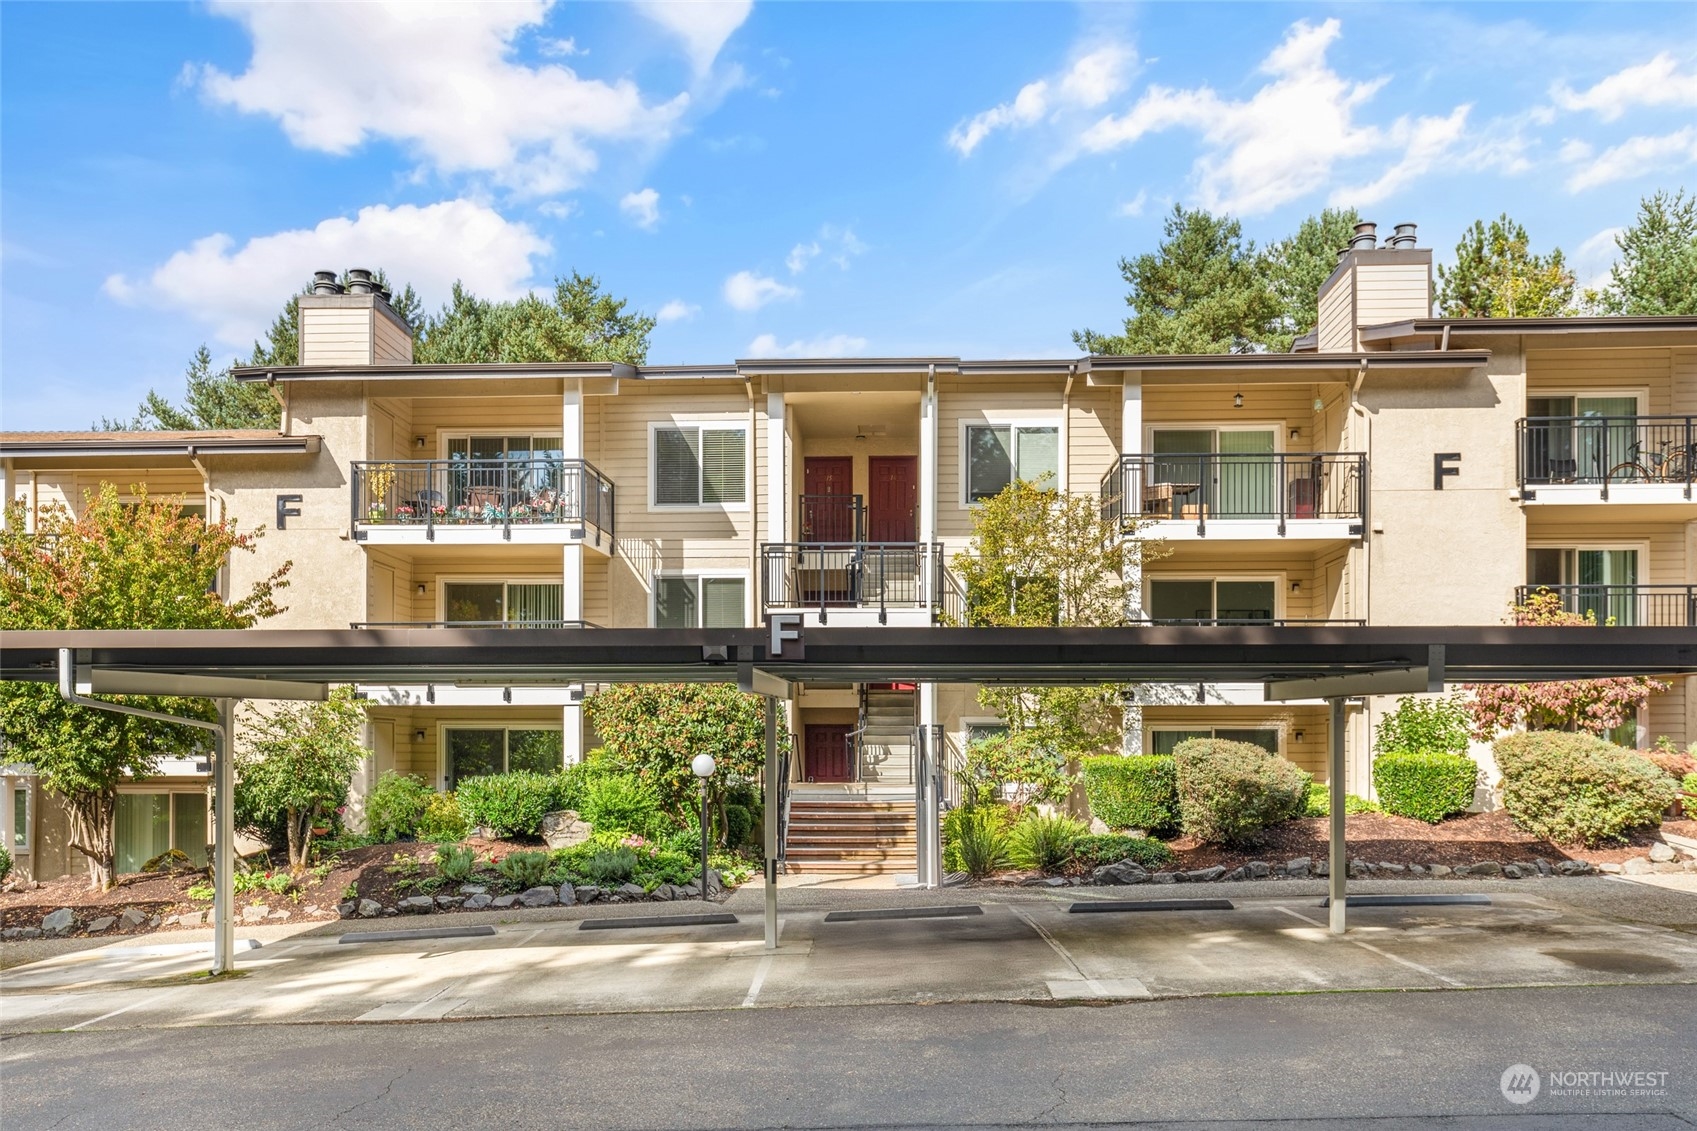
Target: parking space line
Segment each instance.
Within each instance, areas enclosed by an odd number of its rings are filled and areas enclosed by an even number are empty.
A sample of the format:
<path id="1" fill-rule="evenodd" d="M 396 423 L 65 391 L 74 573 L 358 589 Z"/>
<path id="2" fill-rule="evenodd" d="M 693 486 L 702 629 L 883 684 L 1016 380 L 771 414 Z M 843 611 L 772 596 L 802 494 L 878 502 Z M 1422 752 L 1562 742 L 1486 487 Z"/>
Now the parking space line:
<path id="1" fill-rule="evenodd" d="M 762 956 L 758 963 L 748 992 L 741 1004 L 741 1008 L 754 1008 L 764 982 L 770 970 L 775 954 L 768 952 Z M 787 920 L 781 916 L 777 922 L 776 941 L 780 943 L 783 930 Z"/>
<path id="2" fill-rule="evenodd" d="M 1467 988 L 1466 984 L 1458 980 L 1439 973 L 1415 962 L 1390 953 L 1362 940 L 1349 937 L 1345 935 L 1342 940 L 1442 982 L 1454 988 Z M 1288 907 L 1279 905 L 1276 909 L 1321 929 L 1328 929 L 1328 924 L 1302 914 Z"/>
<path id="3" fill-rule="evenodd" d="M 1096 980 L 1086 975 L 1076 960 L 1065 947 L 1044 928 L 1017 906 L 1010 904 L 1006 908 L 1018 918 L 1024 922 L 1050 946 L 1053 951 L 1067 963 L 1084 983 L 1093 996 L 1100 997 L 1108 996 L 1104 987 Z"/>
<path id="4" fill-rule="evenodd" d="M 174 993 L 174 990 L 168 990 L 161 993 L 149 996 L 80 1023 L 66 1027 L 65 1032 L 76 1031 L 143 1006 L 155 1004 Z"/>

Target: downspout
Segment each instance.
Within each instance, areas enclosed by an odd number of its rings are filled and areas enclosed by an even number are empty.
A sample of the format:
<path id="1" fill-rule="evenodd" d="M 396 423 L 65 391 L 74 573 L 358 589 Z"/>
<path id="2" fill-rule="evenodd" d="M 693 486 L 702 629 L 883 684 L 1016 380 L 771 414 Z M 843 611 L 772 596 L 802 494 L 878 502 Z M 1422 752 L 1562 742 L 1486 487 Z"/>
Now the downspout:
<path id="1" fill-rule="evenodd" d="M 153 711 L 81 695 L 76 692 L 76 669 L 73 649 L 58 648 L 58 683 L 61 697 L 69 703 L 87 708 L 193 727 L 211 732 L 214 738 L 215 808 L 214 920 L 215 924 L 213 974 L 233 973 L 233 882 L 234 862 L 233 767 L 230 755 L 230 700 L 216 700 L 221 721 L 214 722 Z"/>
<path id="2" fill-rule="evenodd" d="M 1070 398 L 1077 371 L 1077 363 L 1073 362 L 1068 364 L 1068 371 L 1063 391 L 1063 413 L 1060 426 L 1059 443 L 1058 473 L 1060 480 L 1057 485 L 1062 494 L 1068 494 L 1070 486 Z"/>
<path id="3" fill-rule="evenodd" d="M 1363 622 L 1371 625 L 1371 539 L 1372 533 L 1370 495 L 1371 490 L 1372 436 L 1371 418 L 1360 403 L 1359 393 L 1369 372 L 1369 359 L 1364 355 L 1360 360 L 1357 376 L 1350 389 L 1350 408 L 1363 422 L 1363 449 L 1368 475 L 1363 477 L 1362 492 L 1362 539 L 1360 545 L 1362 554 L 1361 583 Z M 1334 699 L 1330 726 L 1337 727 L 1344 716 L 1343 701 Z M 1371 734 L 1372 720 L 1371 698 L 1363 698 L 1362 709 L 1365 714 L 1364 724 Z M 1341 762 L 1342 744 L 1333 736 L 1328 737 L 1337 753 L 1333 761 Z M 1332 793 L 1334 797 L 1341 795 L 1341 787 L 1334 787 Z M 1371 790 L 1370 777 L 1367 788 Z"/>
<path id="4" fill-rule="evenodd" d="M 748 419 L 747 444 L 749 463 L 749 578 L 747 591 L 750 609 L 757 609 L 761 579 L 759 572 L 760 563 L 758 534 L 760 509 L 759 470 L 760 451 L 757 432 L 757 409 L 753 375 L 745 379 L 745 389 L 748 400 Z"/>

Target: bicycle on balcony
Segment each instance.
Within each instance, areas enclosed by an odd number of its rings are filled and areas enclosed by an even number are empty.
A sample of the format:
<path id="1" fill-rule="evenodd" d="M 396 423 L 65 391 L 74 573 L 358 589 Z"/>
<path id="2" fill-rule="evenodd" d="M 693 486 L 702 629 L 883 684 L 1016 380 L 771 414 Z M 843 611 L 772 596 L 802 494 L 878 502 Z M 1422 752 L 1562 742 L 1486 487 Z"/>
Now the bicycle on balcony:
<path id="1" fill-rule="evenodd" d="M 1691 479 L 1693 470 L 1697 468 L 1697 444 L 1677 444 L 1670 439 L 1659 443 L 1659 453 L 1646 453 L 1640 443 L 1631 444 L 1632 457 L 1613 466 L 1607 475 L 1610 482 L 1640 483 L 1663 482 L 1685 482 Z"/>

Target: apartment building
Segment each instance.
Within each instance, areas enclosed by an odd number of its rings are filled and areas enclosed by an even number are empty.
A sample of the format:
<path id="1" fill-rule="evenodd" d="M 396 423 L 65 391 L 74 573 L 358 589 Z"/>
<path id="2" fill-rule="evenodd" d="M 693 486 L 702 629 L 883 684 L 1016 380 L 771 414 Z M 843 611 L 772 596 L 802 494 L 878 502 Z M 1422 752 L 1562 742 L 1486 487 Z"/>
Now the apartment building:
<path id="1" fill-rule="evenodd" d="M 1697 509 L 1692 480 L 1697 400 L 1697 318 L 1433 319 L 1431 254 L 1403 224 L 1385 244 L 1364 224 L 1320 292 L 1320 326 L 1289 354 L 969 360 L 950 357 L 765 360 L 686 366 L 599 364 L 414 365 L 406 325 L 362 278 L 343 291 L 327 271 L 300 303 L 301 365 L 238 370 L 239 379 L 267 384 L 283 407 L 278 434 L 8 434 L 0 437 L 4 498 L 73 506 L 99 480 L 183 495 L 191 505 L 269 528 L 258 554 L 233 563 L 234 585 L 293 560 L 294 583 L 274 627 L 526 626 L 701 627 L 754 625 L 782 610 L 824 625 L 930 625 L 959 612 L 965 599 L 949 563 L 970 544 L 973 505 L 1016 479 L 1049 475 L 1062 491 L 1094 495 L 1125 537 L 1159 537 L 1170 551 L 1143 570 L 1137 617 L 1160 624 L 1499 624 L 1529 587 L 1551 587 L 1567 607 L 1613 624 L 1697 625 Z M 580 703 L 594 688 L 368 687 L 371 756 L 357 786 L 392 768 L 448 789 L 467 775 L 572 762 L 593 744 Z M 975 687 L 889 684 L 804 687 L 788 706 L 796 803 L 912 798 L 914 728 L 939 727 L 951 754 L 1002 723 L 978 706 Z M 1323 704 L 1265 704 L 1258 686 L 1139 686 L 1123 711 L 1126 749 L 1165 752 L 1187 735 L 1214 734 L 1256 742 L 1324 778 L 1328 717 Z M 6 834 L 45 876 L 72 866 L 33 803 L 28 772 L 11 773 Z M 1697 695 L 1682 680 L 1616 739 L 1697 738 Z M 1386 703 L 1366 701 L 1349 713 L 1347 788 L 1369 793 L 1370 733 Z M 172 800 L 134 802 L 152 845 L 181 841 Z M 790 846 L 795 866 L 843 866 L 844 854 L 826 837 Z M 897 847 L 852 863 L 911 871 L 910 839 L 887 829 Z M 197 788 L 192 773 L 126 788 L 148 797 Z"/>

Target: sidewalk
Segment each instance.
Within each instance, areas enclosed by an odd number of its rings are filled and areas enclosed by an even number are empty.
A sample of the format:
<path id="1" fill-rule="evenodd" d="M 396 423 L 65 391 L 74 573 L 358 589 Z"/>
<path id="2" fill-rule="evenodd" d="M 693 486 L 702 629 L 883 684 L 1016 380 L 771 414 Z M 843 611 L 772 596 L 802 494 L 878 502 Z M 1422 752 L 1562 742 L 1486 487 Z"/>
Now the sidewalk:
<path id="1" fill-rule="evenodd" d="M 1129 1000 L 1248 993 L 1697 982 L 1697 893 L 1604 879 L 1464 885 L 1490 894 L 1494 904 L 1351 909 L 1351 932 L 1341 940 L 1327 935 L 1321 883 L 1206 885 L 1183 889 L 950 889 L 939 892 L 785 889 L 779 949 L 763 950 L 758 890 L 734 893 L 721 908 L 739 915 L 734 925 L 665 925 L 632 930 L 581 930 L 581 920 L 700 913 L 701 904 L 546 909 L 240 930 L 237 938 L 260 943 L 237 954 L 238 977 L 206 980 L 210 931 L 156 933 L 144 947 L 114 943 L 62 953 L 0 973 L 0 1031 L 256 1023 L 411 1021 L 607 1012 L 979 1001 Z M 1229 899 L 1235 909 L 1069 914 L 1070 904 L 1109 899 Z M 340 942 L 375 932 L 463 929 L 492 929 L 485 935 L 366 943 Z M 1352 885 L 1352 893 L 1458 894 L 1463 884 L 1401 882 Z M 827 919 L 831 912 L 943 907 L 966 909 L 946 917 Z"/>

